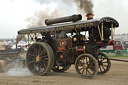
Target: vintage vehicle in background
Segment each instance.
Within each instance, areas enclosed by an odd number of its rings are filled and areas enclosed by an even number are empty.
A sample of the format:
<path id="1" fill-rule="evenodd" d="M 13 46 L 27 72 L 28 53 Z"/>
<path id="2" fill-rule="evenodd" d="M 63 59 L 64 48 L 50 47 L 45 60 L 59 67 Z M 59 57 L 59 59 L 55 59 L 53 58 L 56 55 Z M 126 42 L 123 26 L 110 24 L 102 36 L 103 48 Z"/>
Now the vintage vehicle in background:
<path id="1" fill-rule="evenodd" d="M 0 72 L 6 72 L 15 65 L 11 66 L 12 65 L 8 66 L 8 65 L 13 63 L 16 62 L 17 62 L 25 64 L 25 59 L 20 56 L 20 53 L 23 52 L 21 48 L 11 49 L 11 45 L 15 45 L 11 43 L 6 44 L 4 41 L 0 41 Z M 19 63 L 15 63 L 17 64 Z"/>
<path id="2" fill-rule="evenodd" d="M 17 49 L 21 49 L 21 52 L 26 52 L 27 50 L 27 43 L 24 41 L 23 40 L 19 41 L 17 44 L 13 44 L 11 47 L 11 49 L 14 49 L 12 50 L 19 48 Z M 16 42 L 15 41 L 15 43 L 16 43 Z"/>
<path id="3" fill-rule="evenodd" d="M 5 43 L 1 41 L 0 42 L 0 50 L 5 50 Z"/>
<path id="4" fill-rule="evenodd" d="M 114 29 L 118 27 L 119 25 L 118 21 L 111 17 L 105 17 L 97 19 L 93 19 L 94 15 L 91 13 L 86 15 L 87 16 L 87 20 L 81 20 L 82 18 L 81 14 L 70 16 L 60 18 L 50 19 L 46 19 L 44 23 L 48 26 L 41 27 L 37 27 L 29 29 L 23 29 L 18 31 L 18 35 L 23 36 L 27 36 L 28 38 L 28 44 L 32 42 L 34 42 L 34 43 L 30 45 L 27 51 L 26 58 L 26 63 L 29 70 L 35 75 L 44 75 L 48 73 L 52 70 L 55 72 L 64 72 L 68 70 L 72 64 L 75 64 L 75 68 L 77 73 L 81 76 L 87 78 L 93 77 L 97 74 L 104 74 L 108 72 L 111 66 L 111 63 L 108 57 L 108 56 L 103 53 L 100 52 L 100 48 L 106 46 L 107 46 L 110 41 L 110 36 L 112 37 L 111 39 L 113 40 L 114 33 Z"/>
<path id="5" fill-rule="evenodd" d="M 126 52 L 127 55 L 128 53 L 128 41 L 123 41 L 122 44 L 123 42 L 125 52 Z"/>
<path id="6" fill-rule="evenodd" d="M 114 41 L 109 43 L 114 43 L 112 44 L 111 44 L 106 47 L 102 47 L 100 50 L 100 52 L 110 53 L 114 53 L 116 56 L 122 56 L 123 55 L 125 51 L 123 43 L 120 41 Z"/>

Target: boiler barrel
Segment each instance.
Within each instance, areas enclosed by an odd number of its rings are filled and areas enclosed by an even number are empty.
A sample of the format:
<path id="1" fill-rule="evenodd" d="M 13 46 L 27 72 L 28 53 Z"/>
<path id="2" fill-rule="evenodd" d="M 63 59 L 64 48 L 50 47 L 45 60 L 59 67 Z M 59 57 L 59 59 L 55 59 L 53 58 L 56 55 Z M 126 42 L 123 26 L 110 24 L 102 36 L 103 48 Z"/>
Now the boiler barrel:
<path id="1" fill-rule="evenodd" d="M 75 15 L 64 17 L 51 19 L 47 19 L 45 20 L 45 24 L 48 25 L 59 23 L 73 21 L 74 22 L 82 19 L 82 15 L 80 14 L 76 15 Z"/>

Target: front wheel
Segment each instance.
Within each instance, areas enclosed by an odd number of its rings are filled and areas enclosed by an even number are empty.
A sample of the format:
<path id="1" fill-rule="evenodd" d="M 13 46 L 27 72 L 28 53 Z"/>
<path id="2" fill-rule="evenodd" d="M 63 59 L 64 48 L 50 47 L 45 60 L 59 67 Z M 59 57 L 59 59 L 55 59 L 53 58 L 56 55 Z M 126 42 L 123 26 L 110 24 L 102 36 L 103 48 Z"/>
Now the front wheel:
<path id="1" fill-rule="evenodd" d="M 76 72 L 81 76 L 85 78 L 90 78 L 96 75 L 98 71 L 98 65 L 97 61 L 92 55 L 88 54 L 80 54 L 82 55 L 78 56 L 75 62 L 75 64 Z"/>

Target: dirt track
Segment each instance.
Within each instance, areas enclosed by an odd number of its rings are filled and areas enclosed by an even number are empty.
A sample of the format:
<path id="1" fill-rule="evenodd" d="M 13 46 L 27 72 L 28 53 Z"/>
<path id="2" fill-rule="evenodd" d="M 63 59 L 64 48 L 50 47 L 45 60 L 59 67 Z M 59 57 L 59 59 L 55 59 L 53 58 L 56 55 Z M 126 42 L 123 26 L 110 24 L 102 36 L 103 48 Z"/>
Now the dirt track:
<path id="1" fill-rule="evenodd" d="M 110 70 L 107 74 L 103 75 L 98 75 L 91 79 L 84 79 L 80 77 L 79 76 L 76 72 L 73 64 L 72 66 L 67 72 L 63 73 L 59 73 L 51 72 L 49 75 L 45 76 L 35 76 L 31 75 L 28 71 L 27 75 L 29 76 L 23 76 L 24 75 L 26 74 L 21 74 L 23 75 L 21 76 L 16 76 L 20 74 L 15 73 L 15 77 L 14 75 L 12 76 L 8 76 L 7 74 L 3 73 L 0 74 L 0 85 L 128 85 L 128 62 L 123 62 L 111 61 L 112 65 Z"/>

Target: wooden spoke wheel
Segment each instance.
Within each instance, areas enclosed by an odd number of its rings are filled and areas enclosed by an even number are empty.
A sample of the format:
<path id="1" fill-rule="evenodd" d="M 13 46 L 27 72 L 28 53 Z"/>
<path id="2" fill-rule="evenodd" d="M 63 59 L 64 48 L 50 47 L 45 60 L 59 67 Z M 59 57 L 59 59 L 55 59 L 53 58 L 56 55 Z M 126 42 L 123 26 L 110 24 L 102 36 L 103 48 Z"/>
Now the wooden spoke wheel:
<path id="1" fill-rule="evenodd" d="M 55 66 L 51 69 L 55 72 L 64 72 L 68 70 L 71 66 L 72 65 L 65 65 L 61 66 Z"/>
<path id="2" fill-rule="evenodd" d="M 98 74 L 102 75 L 106 73 L 110 70 L 111 64 L 111 63 L 107 55 L 103 53 L 99 53 L 98 60 L 99 67 L 98 72 Z"/>
<path id="3" fill-rule="evenodd" d="M 41 42 L 36 42 L 32 44 L 29 48 L 27 52 L 26 59 L 27 66 L 30 71 L 31 72 L 35 75 L 43 75 L 48 72 L 51 71 L 52 67 L 53 69 L 54 61 L 54 54 L 52 49 L 48 44 Z"/>
<path id="4" fill-rule="evenodd" d="M 75 64 L 76 72 L 81 76 L 85 78 L 90 78 L 97 74 L 98 70 L 98 65 L 97 61 L 92 55 L 88 54 L 80 54 L 82 55 L 78 56 L 75 62 Z"/>

